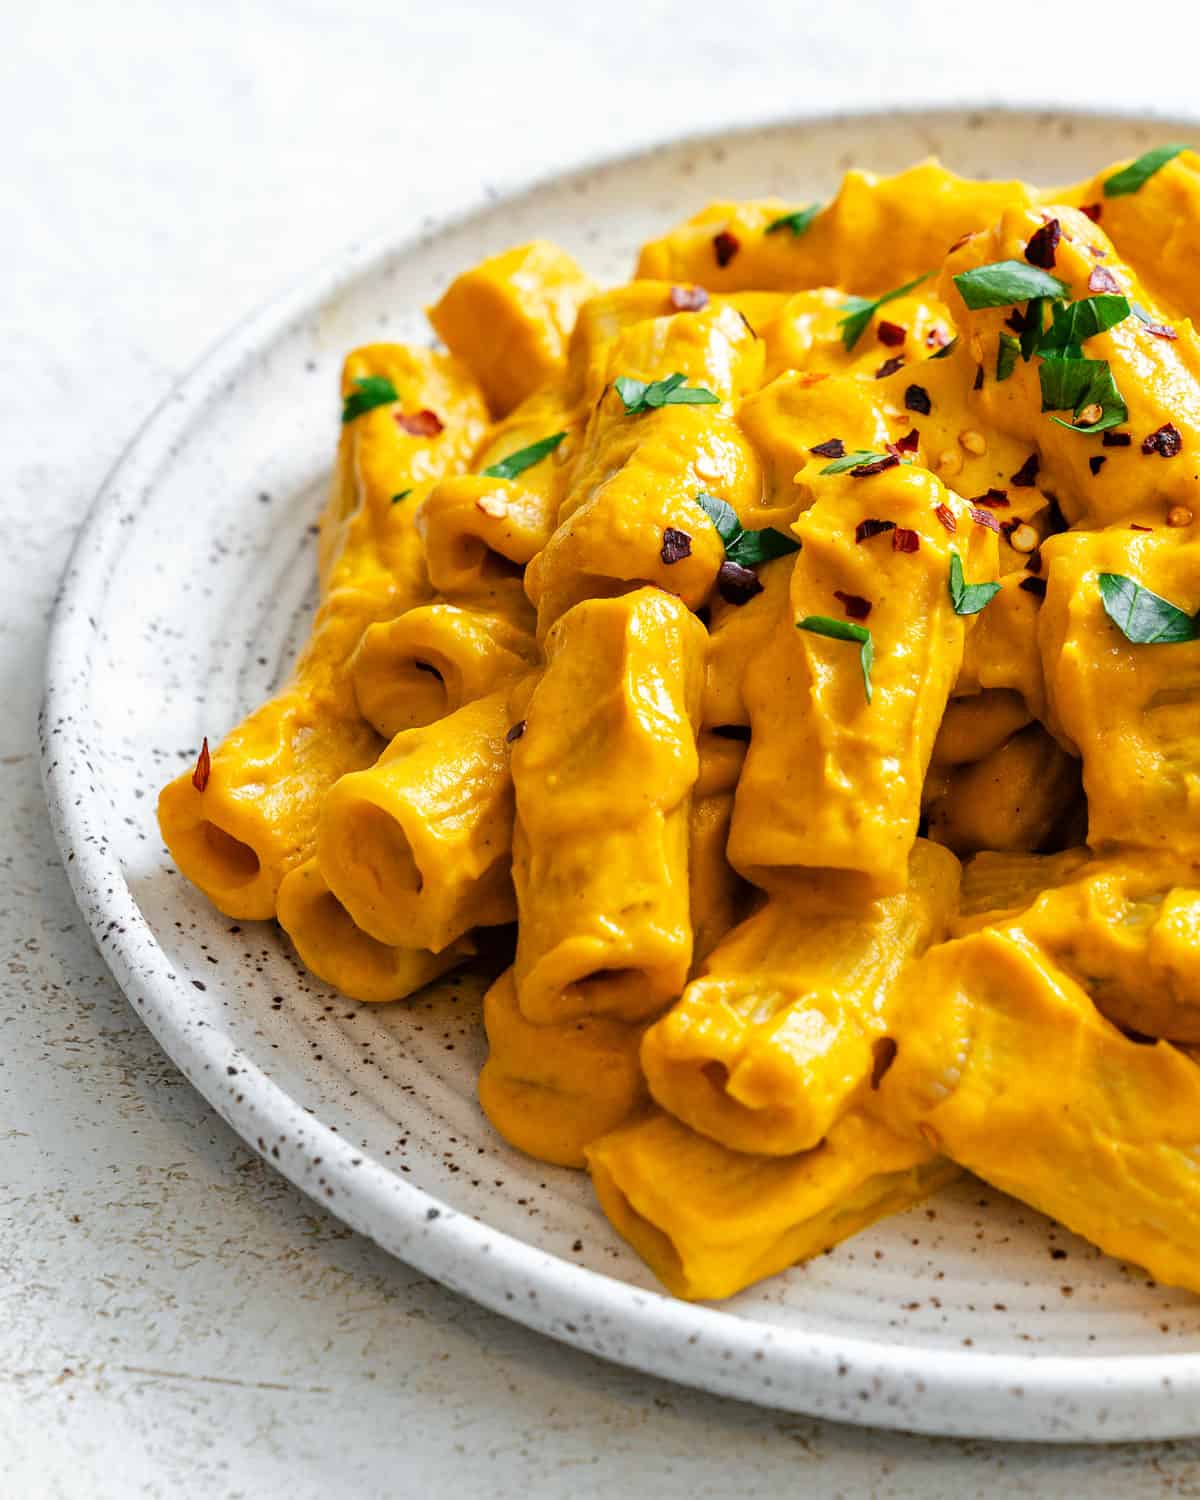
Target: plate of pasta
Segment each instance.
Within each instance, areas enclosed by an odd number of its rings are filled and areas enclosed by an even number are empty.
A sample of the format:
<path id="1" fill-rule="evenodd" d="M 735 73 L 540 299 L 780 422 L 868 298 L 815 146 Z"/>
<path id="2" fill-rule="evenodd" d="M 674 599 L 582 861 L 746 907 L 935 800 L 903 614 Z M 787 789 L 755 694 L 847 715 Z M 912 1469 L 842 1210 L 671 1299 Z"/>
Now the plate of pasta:
<path id="1" fill-rule="evenodd" d="M 233 333 L 151 419 L 103 490 L 66 572 L 52 636 L 42 727 L 48 800 L 75 893 L 117 978 L 178 1066 L 246 1140 L 334 1214 L 449 1286 L 560 1340 L 680 1381 L 784 1409 L 932 1432 L 1092 1441 L 1200 1432 L 1200 733 L 1200 344 L 1192 327 L 1200 174 L 1188 124 L 989 109 L 820 118 L 690 140 L 539 183 L 408 238 L 364 246 Z"/>

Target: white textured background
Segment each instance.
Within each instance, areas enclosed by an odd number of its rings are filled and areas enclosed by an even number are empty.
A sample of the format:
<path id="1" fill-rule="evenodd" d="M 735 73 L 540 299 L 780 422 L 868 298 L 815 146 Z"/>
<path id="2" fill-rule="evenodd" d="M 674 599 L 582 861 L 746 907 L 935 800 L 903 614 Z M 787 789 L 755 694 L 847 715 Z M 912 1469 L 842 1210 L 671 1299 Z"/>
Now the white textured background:
<path id="1" fill-rule="evenodd" d="M 232 322 L 363 230 L 401 226 L 496 184 L 676 132 L 819 106 L 1003 99 L 1192 109 L 1199 28 L 1194 7 L 996 0 L 758 3 L 748 0 L 638 0 L 635 4 L 481 0 L 59 1 L 0 0 L 0 948 L 5 976 L 0 1007 L 0 1497 L 5 1500 L 466 1497 L 922 1496 L 922 1500 L 1030 1492 L 1043 1496 L 1200 1496 L 1200 1444 L 1063 1451 L 941 1442 L 834 1427 L 696 1395 L 565 1350 L 464 1303 L 357 1238 L 263 1166 L 187 1087 L 128 1010 L 78 920 L 46 826 L 32 745 L 46 623 L 57 577 L 87 503 L 132 432 L 180 373 Z"/>

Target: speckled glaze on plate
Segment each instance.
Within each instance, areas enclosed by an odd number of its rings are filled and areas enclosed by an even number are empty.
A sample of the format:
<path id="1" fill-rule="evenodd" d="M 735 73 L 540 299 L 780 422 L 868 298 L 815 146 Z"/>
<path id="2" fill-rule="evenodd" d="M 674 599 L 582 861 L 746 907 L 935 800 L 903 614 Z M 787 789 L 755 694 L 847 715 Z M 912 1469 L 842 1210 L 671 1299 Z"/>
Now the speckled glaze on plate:
<path id="1" fill-rule="evenodd" d="M 223 1117 L 300 1188 L 391 1252 L 478 1302 L 591 1352 L 707 1389 L 790 1410 L 925 1432 L 1070 1441 L 1182 1436 L 1200 1432 L 1200 1299 L 1158 1288 L 1021 1206 L 971 1181 L 719 1307 L 669 1300 L 600 1216 L 583 1175 L 538 1165 L 505 1148 L 475 1105 L 474 1082 L 484 1051 L 476 984 L 446 984 L 414 1003 L 373 1009 L 344 1001 L 303 973 L 276 926 L 224 920 L 171 868 L 153 822 L 156 790 L 278 683 L 306 628 L 313 597 L 314 531 L 337 435 L 335 385 L 342 352 L 369 339 L 428 339 L 420 308 L 459 270 L 485 254 L 539 234 L 561 241 L 602 279 L 626 278 L 638 242 L 713 197 L 772 192 L 795 198 L 828 193 L 852 163 L 890 172 L 931 151 L 962 172 L 1063 182 L 1195 126 L 1096 114 L 950 110 L 818 118 L 683 142 L 546 181 L 407 238 L 351 249 L 333 266 L 235 331 L 175 390 L 136 439 L 99 496 L 63 580 L 49 653 L 42 727 L 45 783 L 58 839 L 79 904 L 115 976 L 167 1052 Z"/>

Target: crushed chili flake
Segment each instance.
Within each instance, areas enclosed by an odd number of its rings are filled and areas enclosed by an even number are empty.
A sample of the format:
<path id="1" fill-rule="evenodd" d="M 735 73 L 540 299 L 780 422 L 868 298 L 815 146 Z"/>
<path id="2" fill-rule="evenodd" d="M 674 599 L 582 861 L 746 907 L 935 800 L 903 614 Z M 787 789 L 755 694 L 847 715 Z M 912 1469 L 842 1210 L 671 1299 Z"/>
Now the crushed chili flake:
<path id="1" fill-rule="evenodd" d="M 699 311 L 707 306 L 709 299 L 708 293 L 703 287 L 696 285 L 689 286 L 675 285 L 670 289 L 669 300 L 673 308 L 678 311 Z"/>
<path id="2" fill-rule="evenodd" d="M 913 529 L 898 527 L 893 531 L 892 542 L 892 550 L 903 553 L 914 553 L 920 550 L 920 534 Z"/>
<path id="3" fill-rule="evenodd" d="M 1080 205 L 1080 211 L 1093 222 L 1099 222 L 1101 217 L 1102 210 L 1102 206 L 1099 202 Z"/>
<path id="4" fill-rule="evenodd" d="M 1131 445 L 1131 435 L 1126 432 L 1108 430 L 1103 433 L 1102 440 L 1102 447 L 1127 447 Z"/>
<path id="5" fill-rule="evenodd" d="M 968 510 L 973 520 L 978 524 L 999 533 L 1000 529 L 1000 522 L 990 511 L 979 508 L 973 505 L 969 505 Z"/>
<path id="6" fill-rule="evenodd" d="M 513 743 L 522 737 L 526 729 L 526 720 L 520 720 L 513 724 L 508 730 L 505 737 L 507 743 Z"/>
<path id="7" fill-rule="evenodd" d="M 1036 452 L 1030 454 L 1026 461 L 1017 472 L 1010 477 L 1010 484 L 1017 488 L 1032 487 L 1036 484 L 1040 467 L 1040 458 Z"/>
<path id="8" fill-rule="evenodd" d="M 1156 337 L 1168 340 L 1176 340 L 1178 336 L 1176 330 L 1164 324 L 1154 323 L 1145 324 L 1145 331 Z"/>
<path id="9" fill-rule="evenodd" d="M 855 531 L 855 542 L 860 544 L 876 536 L 897 529 L 894 521 L 872 518 L 865 518 L 857 524 Z"/>
<path id="10" fill-rule="evenodd" d="M 1092 475 L 1096 476 L 1107 461 L 1107 457 L 1100 455 L 1089 457 L 1089 467 Z"/>
<path id="11" fill-rule="evenodd" d="M 1142 444 L 1142 453 L 1146 455 L 1157 453 L 1165 458 L 1175 457 L 1182 449 L 1182 436 L 1173 423 L 1167 423 L 1146 437 Z"/>
<path id="12" fill-rule="evenodd" d="M 211 770 L 211 759 L 207 737 L 204 737 L 192 776 L 192 782 L 197 791 L 203 793 L 208 783 Z"/>
<path id="13" fill-rule="evenodd" d="M 897 439 L 894 445 L 888 445 L 895 448 L 900 453 L 916 452 L 919 448 L 920 436 L 918 430 L 913 428 L 905 435 Z"/>
<path id="14" fill-rule="evenodd" d="M 935 350 L 945 348 L 951 341 L 951 335 L 942 325 L 934 325 L 928 331 L 925 337 L 926 346 Z"/>
<path id="15" fill-rule="evenodd" d="M 712 241 L 715 255 L 718 266 L 723 268 L 729 264 L 738 252 L 740 248 L 740 240 L 728 230 L 723 230 L 714 236 Z"/>
<path id="16" fill-rule="evenodd" d="M 734 605 L 743 605 L 763 590 L 763 586 L 754 571 L 739 564 L 726 560 L 720 567 L 717 577 L 717 588 L 722 598 L 727 602 Z"/>
<path id="17" fill-rule="evenodd" d="M 907 409 L 923 415 L 929 415 L 932 410 L 932 402 L 925 388 L 915 383 L 909 385 L 905 390 L 904 404 Z"/>
<path id="18" fill-rule="evenodd" d="M 856 620 L 865 620 L 871 612 L 873 606 L 870 602 L 861 596 L 845 592 L 841 590 L 835 590 L 834 595 L 842 604 L 847 617 Z"/>
<path id="19" fill-rule="evenodd" d="M 1026 315 L 1015 307 L 1005 320 L 1005 326 L 1009 327 L 1014 333 L 1020 334 L 1026 331 L 1028 325 Z"/>
<path id="20" fill-rule="evenodd" d="M 1056 264 L 1056 251 L 1061 239 L 1061 226 L 1058 218 L 1051 218 L 1038 230 L 1032 235 L 1026 246 L 1025 257 L 1029 263 L 1042 269 L 1051 270 Z"/>
<path id="21" fill-rule="evenodd" d="M 1130 529 L 1139 531 L 1148 532 L 1154 529 L 1150 527 L 1136 523 L 1130 523 Z"/>
<path id="22" fill-rule="evenodd" d="M 949 248 L 947 254 L 952 254 L 971 240 L 977 231 L 967 231 L 956 239 Z"/>
<path id="23" fill-rule="evenodd" d="M 1028 556 L 1025 565 L 1025 570 L 1032 574 L 1040 574 L 1043 566 L 1043 562 L 1040 548 L 1036 548 Z"/>
<path id="24" fill-rule="evenodd" d="M 1022 580 L 1018 587 L 1022 590 L 1031 594 L 1038 598 L 1044 598 L 1047 591 L 1046 581 L 1039 577 L 1031 576 Z"/>
<path id="25" fill-rule="evenodd" d="M 1088 281 L 1088 290 L 1094 292 L 1120 293 L 1121 289 L 1120 283 L 1108 268 L 1101 266 L 1097 266 L 1091 271 Z"/>
<path id="26" fill-rule="evenodd" d="M 977 391 L 982 388 L 984 381 L 984 370 L 982 365 L 978 366 L 973 384 L 973 390 Z"/>
<path id="27" fill-rule="evenodd" d="M 907 336 L 906 327 L 884 319 L 878 322 L 876 331 L 878 341 L 888 347 L 896 347 L 903 344 Z"/>
<path id="28" fill-rule="evenodd" d="M 903 367 L 905 362 L 901 356 L 892 356 L 883 363 L 875 372 L 875 379 L 885 378 L 895 373 Z"/>
<path id="29" fill-rule="evenodd" d="M 853 467 L 849 472 L 852 477 L 870 477 L 900 464 L 900 460 L 896 453 L 888 453 L 885 457 Z"/>
<path id="30" fill-rule="evenodd" d="M 813 454 L 830 459 L 844 458 L 846 450 L 843 441 L 839 438 L 832 438 L 812 447 L 809 451 Z"/>
<path id="31" fill-rule="evenodd" d="M 691 535 L 672 527 L 665 527 L 663 534 L 660 556 L 664 565 L 673 565 L 691 555 Z"/>
<path id="32" fill-rule="evenodd" d="M 988 489 L 984 494 L 974 497 L 971 503 L 980 506 L 991 508 L 1009 508 L 1010 504 L 1006 491 L 992 487 Z"/>
<path id="33" fill-rule="evenodd" d="M 1088 244 L 1085 248 L 1095 259 L 1101 260 L 1106 259 L 1107 251 L 1094 245 Z"/>
<path id="34" fill-rule="evenodd" d="M 398 426 L 409 435 L 420 437 L 435 437 L 443 431 L 444 424 L 435 412 L 424 409 L 409 415 L 397 411 L 394 416 Z"/>
<path id="35" fill-rule="evenodd" d="M 956 518 L 952 510 L 944 503 L 940 503 L 934 510 L 935 515 L 947 532 L 952 534 L 956 532 L 957 528 Z"/>

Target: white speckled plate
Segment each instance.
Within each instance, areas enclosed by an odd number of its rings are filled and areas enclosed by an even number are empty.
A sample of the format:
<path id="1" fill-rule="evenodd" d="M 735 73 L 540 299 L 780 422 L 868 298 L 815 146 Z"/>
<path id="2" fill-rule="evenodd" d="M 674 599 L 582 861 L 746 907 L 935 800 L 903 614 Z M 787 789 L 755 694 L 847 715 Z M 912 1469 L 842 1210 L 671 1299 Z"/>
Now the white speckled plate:
<path id="1" fill-rule="evenodd" d="M 931 1432 L 1065 1440 L 1158 1437 L 1200 1433 L 1200 1299 L 1157 1288 L 1021 1206 L 970 1182 L 719 1308 L 670 1301 L 604 1222 L 582 1175 L 531 1164 L 495 1139 L 474 1102 L 474 1080 L 484 1052 L 475 988 L 462 983 L 414 1004 L 375 1009 L 349 1004 L 304 976 L 274 925 L 232 923 L 220 916 L 170 868 L 153 820 L 156 789 L 277 684 L 308 622 L 314 564 L 313 531 L 336 439 L 335 381 L 343 350 L 374 338 L 427 339 L 420 308 L 464 265 L 533 234 L 559 239 L 602 278 L 625 278 L 638 241 L 712 197 L 775 191 L 793 198 L 828 192 L 851 163 L 892 171 L 933 150 L 962 172 L 1063 182 L 1190 127 L 1097 115 L 946 111 L 811 120 L 670 146 L 543 183 L 409 238 L 359 249 L 233 333 L 176 390 L 140 434 L 101 493 L 64 577 L 49 657 L 43 730 L 45 779 L 57 834 L 78 901 L 116 977 L 168 1053 L 228 1122 L 306 1192 L 398 1256 L 476 1300 L 581 1348 L 697 1386 L 792 1410 Z"/>

